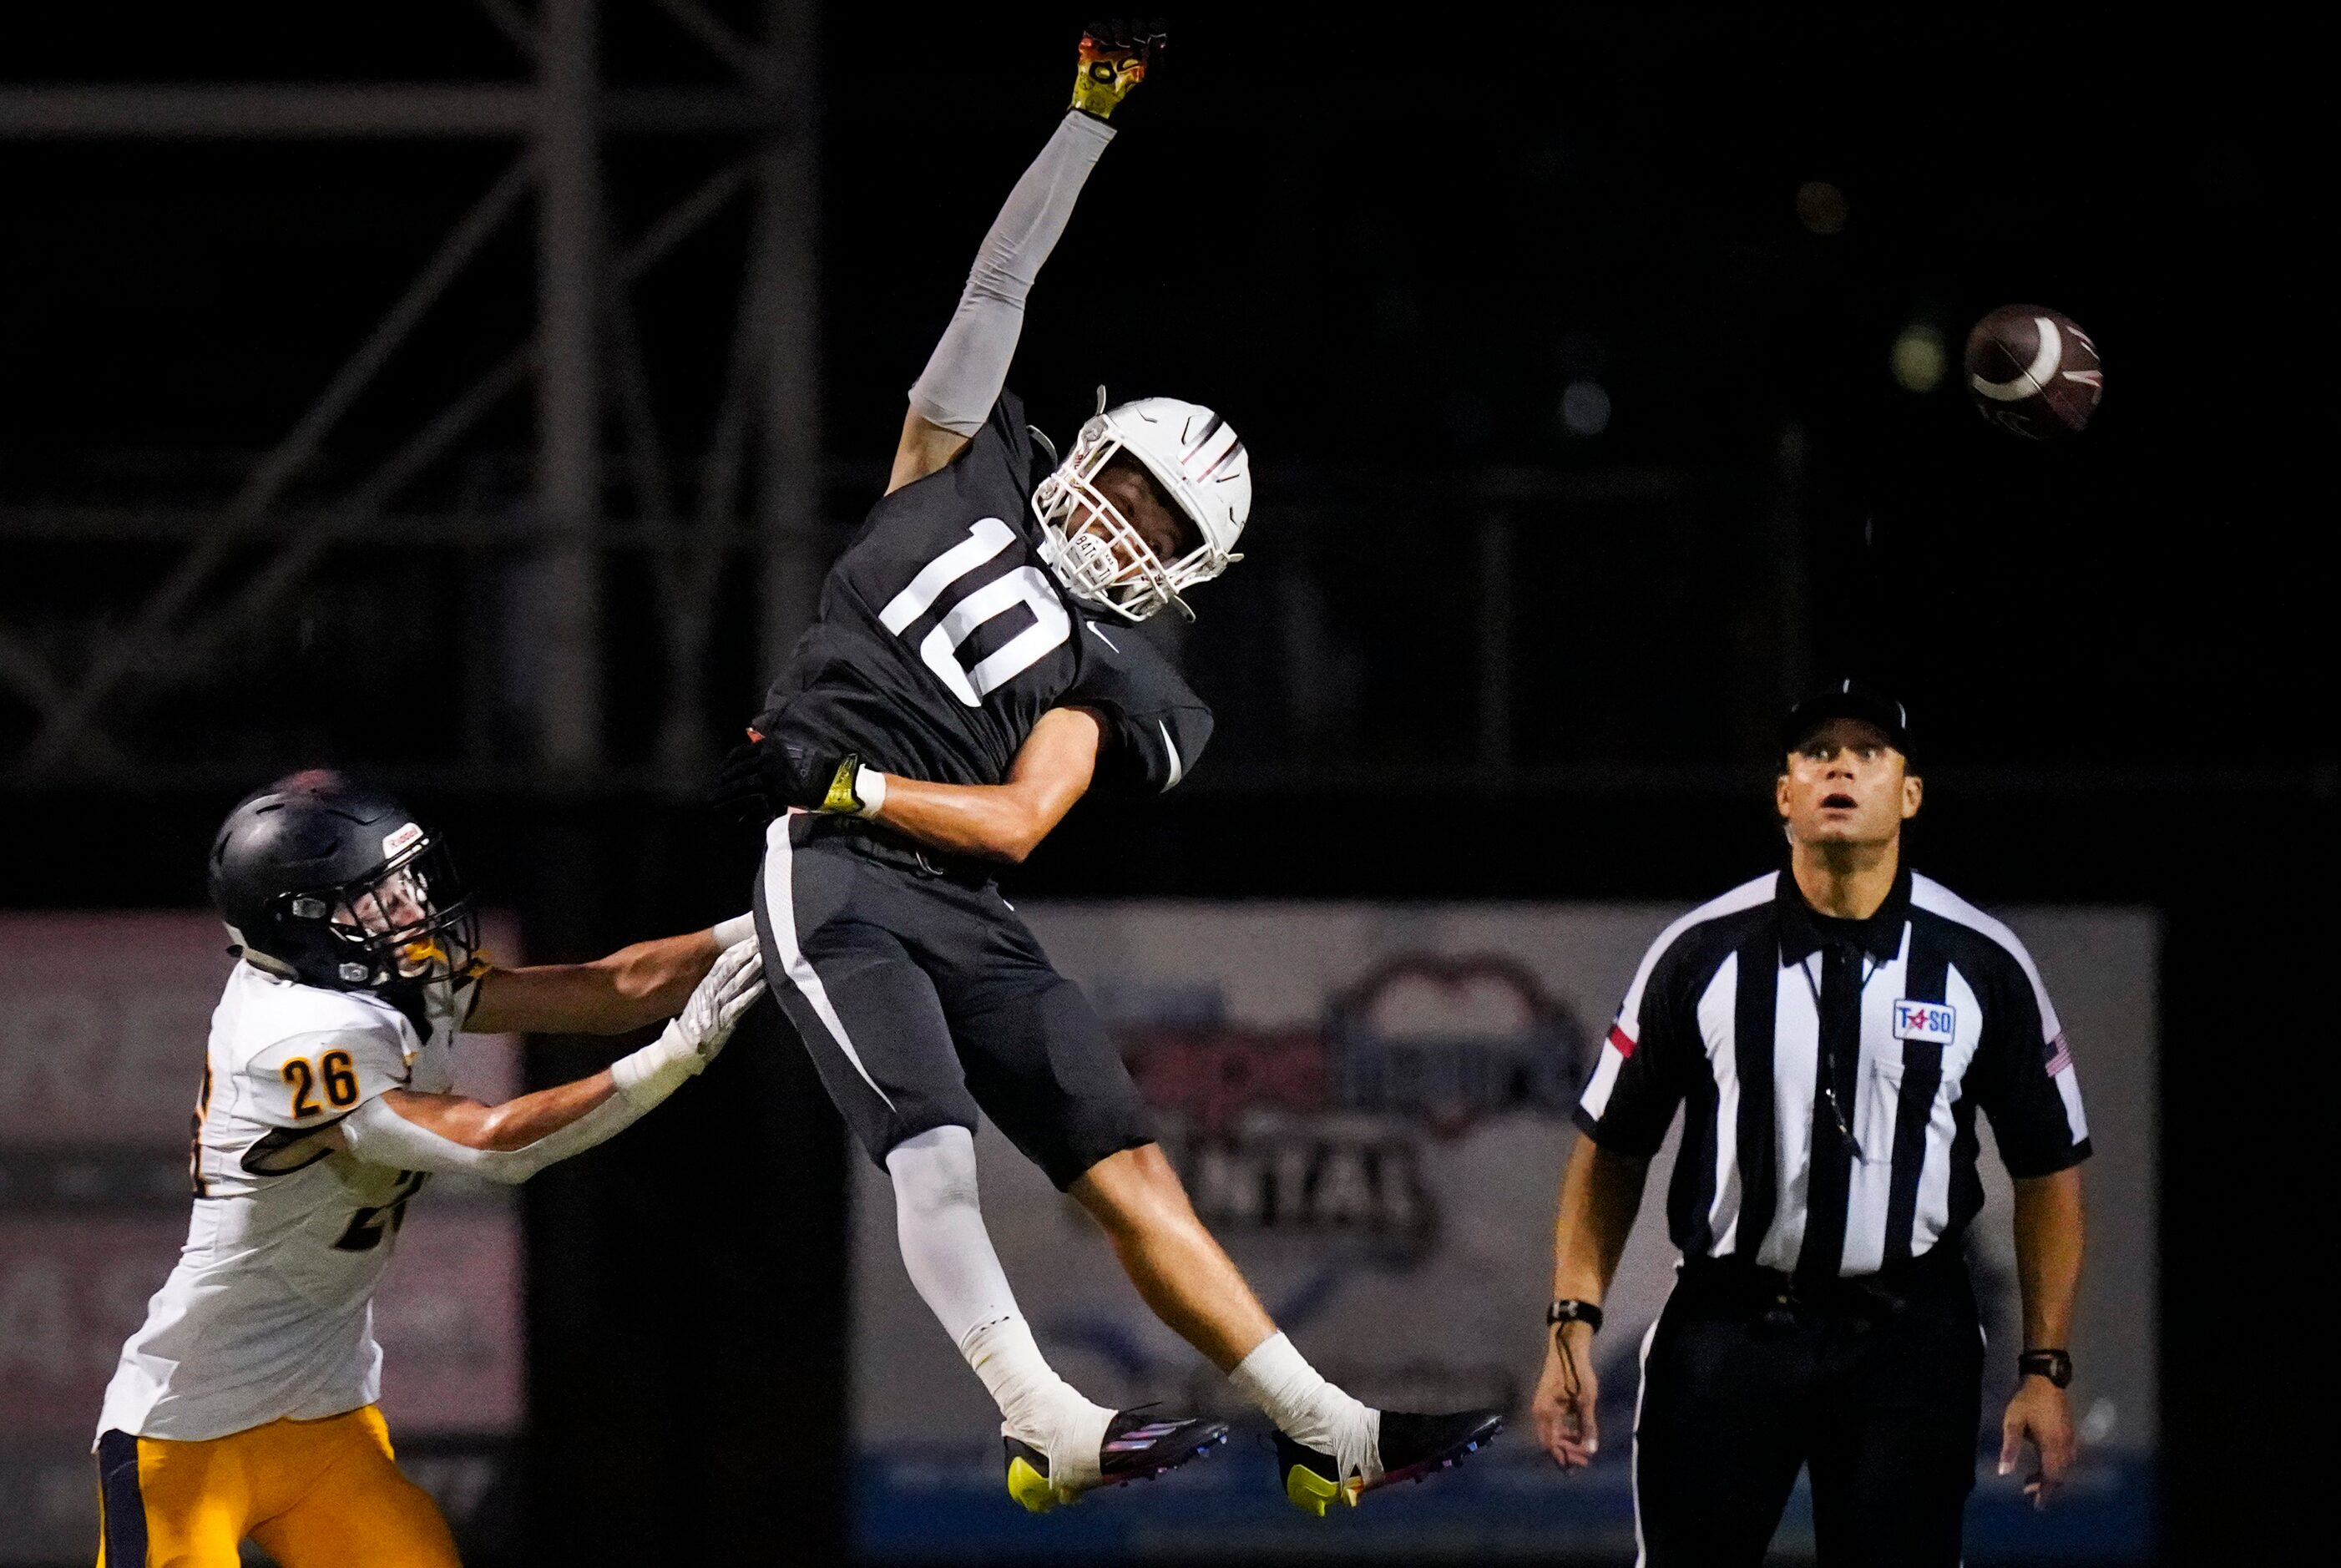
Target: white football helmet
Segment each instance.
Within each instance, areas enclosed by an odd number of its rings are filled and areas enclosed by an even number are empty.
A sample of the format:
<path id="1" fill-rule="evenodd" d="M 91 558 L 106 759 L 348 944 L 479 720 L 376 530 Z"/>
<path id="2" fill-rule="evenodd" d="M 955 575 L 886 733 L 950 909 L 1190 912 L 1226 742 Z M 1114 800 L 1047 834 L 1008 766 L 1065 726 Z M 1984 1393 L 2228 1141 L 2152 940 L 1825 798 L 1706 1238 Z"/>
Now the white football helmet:
<path id="1" fill-rule="evenodd" d="M 1065 587 L 1077 595 L 1098 601 L 1131 622 L 1142 621 L 1170 604 L 1193 619 L 1181 591 L 1216 576 L 1241 556 L 1233 550 L 1249 516 L 1252 490 L 1246 451 L 1231 427 L 1210 408 L 1172 398 L 1146 398 L 1106 409 L 1100 388 L 1101 412 L 1083 425 L 1068 457 L 1038 486 L 1031 504 L 1044 531 L 1051 565 Z M 1195 526 L 1201 539 L 1197 547 L 1172 562 L 1162 562 L 1092 481 L 1109 461 L 1124 450 L 1139 461 Z"/>

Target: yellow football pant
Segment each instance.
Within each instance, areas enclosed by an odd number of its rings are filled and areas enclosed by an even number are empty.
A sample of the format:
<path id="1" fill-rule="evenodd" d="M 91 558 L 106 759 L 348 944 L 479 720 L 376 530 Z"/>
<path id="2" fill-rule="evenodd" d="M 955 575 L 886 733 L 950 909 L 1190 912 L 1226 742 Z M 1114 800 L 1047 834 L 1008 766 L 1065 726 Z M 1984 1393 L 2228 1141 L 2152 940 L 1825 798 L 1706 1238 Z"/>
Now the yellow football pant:
<path id="1" fill-rule="evenodd" d="M 122 1558 L 115 1568 L 237 1568 L 239 1541 L 253 1538 L 284 1568 L 458 1568 L 459 1559 L 448 1528 L 434 1502 L 397 1469 L 385 1423 L 376 1407 L 369 1406 L 334 1417 L 305 1422 L 283 1419 L 224 1437 L 193 1442 L 136 1437 L 134 1468 L 125 1434 L 107 1433 L 99 1448 L 103 1526 L 98 1568 L 107 1568 L 109 1546 Z M 143 1562 L 128 1561 L 143 1543 Z"/>

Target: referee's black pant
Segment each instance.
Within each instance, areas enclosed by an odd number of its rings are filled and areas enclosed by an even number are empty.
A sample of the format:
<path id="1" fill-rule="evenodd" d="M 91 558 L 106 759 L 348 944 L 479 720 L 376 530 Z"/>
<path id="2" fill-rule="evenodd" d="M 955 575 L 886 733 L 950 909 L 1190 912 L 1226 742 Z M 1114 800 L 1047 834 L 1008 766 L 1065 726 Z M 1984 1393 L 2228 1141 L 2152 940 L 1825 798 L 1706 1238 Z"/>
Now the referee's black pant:
<path id="1" fill-rule="evenodd" d="M 1634 1474 L 1637 1524 L 1645 1568 L 1720 1568 L 1762 1563 L 1800 1467 L 1809 1467 L 1818 1561 L 1827 1568 L 1865 1564 L 1953 1567 L 1961 1561 L 1961 1520 L 1977 1464 L 1982 1353 L 1978 1316 L 1962 1258 L 1926 1256 L 1885 1280 L 1830 1282 L 1812 1293 L 1793 1287 L 1785 1276 L 1726 1261 L 1689 1260 L 1646 1344 L 1635 1432 Z"/>

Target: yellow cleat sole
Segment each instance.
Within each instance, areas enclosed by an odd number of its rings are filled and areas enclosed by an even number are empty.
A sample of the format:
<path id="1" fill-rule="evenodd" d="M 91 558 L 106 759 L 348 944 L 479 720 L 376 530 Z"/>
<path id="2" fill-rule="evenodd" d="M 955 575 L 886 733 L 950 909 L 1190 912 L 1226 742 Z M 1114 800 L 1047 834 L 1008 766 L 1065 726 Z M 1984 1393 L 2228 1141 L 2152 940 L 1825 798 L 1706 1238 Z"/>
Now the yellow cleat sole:
<path id="1" fill-rule="evenodd" d="M 1293 1506 L 1314 1517 L 1323 1518 L 1332 1503 L 1338 1499 L 1354 1508 L 1358 1502 L 1358 1489 L 1340 1485 L 1320 1475 L 1303 1465 L 1295 1464 L 1288 1472 L 1285 1487 L 1286 1495 Z"/>
<path id="2" fill-rule="evenodd" d="M 1058 1506 L 1059 1501 L 1047 1477 L 1022 1457 L 1011 1459 L 1007 1468 L 1007 1487 L 1011 1498 L 1031 1513 L 1044 1513 Z"/>

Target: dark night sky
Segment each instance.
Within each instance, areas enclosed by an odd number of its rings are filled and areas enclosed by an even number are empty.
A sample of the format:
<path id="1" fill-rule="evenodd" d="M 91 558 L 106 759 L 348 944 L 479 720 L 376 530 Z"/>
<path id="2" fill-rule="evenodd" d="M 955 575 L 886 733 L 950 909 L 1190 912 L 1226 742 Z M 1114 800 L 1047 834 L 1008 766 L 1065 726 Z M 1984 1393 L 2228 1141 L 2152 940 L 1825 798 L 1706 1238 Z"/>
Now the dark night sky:
<path id="1" fill-rule="evenodd" d="M 1790 425 L 1802 443 L 1814 670 L 1852 664 L 1901 679 L 1959 761 L 2284 767 L 2335 759 L 2329 727 L 2297 724 L 2294 694 L 2323 666 L 2312 533 L 2330 509 L 2313 467 L 2332 418 L 2333 306 L 2316 259 L 2300 99 L 2228 88 L 2216 56 L 2137 62 L 2133 41 L 2050 31 L 1604 19 L 1352 32 L 1323 16 L 1280 28 L 1219 12 L 1184 24 L 1036 295 L 1016 380 L 1044 425 L 1069 432 L 1093 383 L 1213 400 L 1245 431 L 1270 496 L 1303 494 L 1326 474 L 1410 475 L 1423 504 L 1360 508 L 1311 535 L 1337 637 L 1363 651 L 1368 692 L 1418 708 L 1437 687 L 1372 674 L 1390 644 L 1468 637 L 1473 600 L 1407 587 L 1460 545 L 1459 476 L 1479 465 L 1682 474 L 1714 494 L 1684 534 L 1605 514 L 1541 518 L 1521 557 L 1563 616 L 1523 653 L 1524 734 L 1553 757 L 1702 758 L 1713 714 L 1690 695 L 1714 681 L 1720 622 L 1761 610 L 1732 589 L 1767 547 L 1750 511 Z M 509 151 L 482 145 L 9 145 L 13 243 L 0 253 L 0 501 L 138 494 L 154 452 L 194 453 L 221 476 L 283 431 Z M 830 450 L 852 465 L 882 462 L 914 375 L 993 205 L 1053 118 L 1071 25 L 1053 14 L 995 20 L 918 6 L 831 18 L 825 38 L 824 416 Z M 288 9 L 279 26 L 154 7 L 95 7 L 4 51 L 20 81 L 513 77 L 519 58 L 470 5 Z M 1889 379 L 1888 345 L 1912 322 L 1957 340 L 1980 311 L 2016 298 L 2058 305 L 2097 336 L 2110 387 L 2097 425 L 2075 444 L 2034 449 L 1984 427 L 1955 384 L 1916 396 Z M 526 318 L 529 227 L 515 223 L 337 435 L 319 474 L 325 495 L 512 342 Z M 694 240 L 641 295 L 670 437 L 686 450 L 706 422 L 743 224 Z M 712 165 L 713 145 L 658 141 L 613 152 L 609 188 L 622 234 Z M 721 77 L 647 5 L 613 4 L 605 28 L 613 76 L 637 83 Z M 1557 415 L 1563 385 L 1599 380 L 1615 413 L 1598 438 L 1571 436 Z M 1838 235 L 1800 227 L 1794 193 L 1809 179 L 1842 187 L 1850 216 Z M 524 452 L 527 406 L 515 402 L 484 439 Z M 1536 741 L 1540 680 L 1561 727 L 1619 732 Z M 1630 714 L 1581 693 L 1614 676 Z M 413 504 L 447 503 L 461 480 L 443 474 Z"/>

